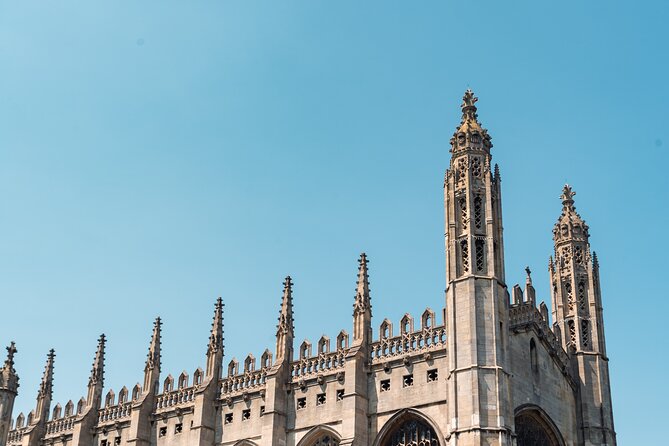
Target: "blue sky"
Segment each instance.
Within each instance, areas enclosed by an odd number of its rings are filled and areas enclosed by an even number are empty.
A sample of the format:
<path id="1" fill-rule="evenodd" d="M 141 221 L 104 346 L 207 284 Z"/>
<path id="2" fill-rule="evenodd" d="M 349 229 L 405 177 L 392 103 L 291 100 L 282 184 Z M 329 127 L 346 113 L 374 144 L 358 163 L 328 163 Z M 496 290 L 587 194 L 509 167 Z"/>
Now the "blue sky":
<path id="1" fill-rule="evenodd" d="M 599 254 L 616 426 L 621 444 L 653 444 L 666 415 L 666 319 L 669 307 L 662 278 L 666 270 L 669 181 L 666 172 L 669 112 L 667 6 L 665 2 L 384 2 L 71 1 L 49 2 L 3 0 L 0 9 L 0 343 L 17 342 L 21 386 L 15 413 L 32 409 L 46 353 L 56 348 L 55 401 L 78 400 L 84 393 L 98 334 L 108 335 L 106 386 L 115 390 L 140 382 L 153 319 L 159 315 L 164 319 L 163 371 L 175 375 L 203 364 L 214 301 L 220 294 L 226 302 L 226 361 L 272 348 L 283 277 L 294 278 L 297 339 L 349 330 L 358 254 L 368 252 L 376 326 L 385 316 L 398 321 L 406 310 L 418 316 L 426 307 L 442 309 L 444 284 L 442 181 L 462 93 L 469 86 L 479 95 L 479 117 L 494 139 L 493 157 L 502 169 L 507 285 L 524 281 L 524 266 L 531 266 L 539 300 L 548 298 L 547 260 L 552 250 L 552 227 L 560 212 L 560 189 L 567 180 L 576 189 L 576 207 L 591 227 L 591 244 Z"/>

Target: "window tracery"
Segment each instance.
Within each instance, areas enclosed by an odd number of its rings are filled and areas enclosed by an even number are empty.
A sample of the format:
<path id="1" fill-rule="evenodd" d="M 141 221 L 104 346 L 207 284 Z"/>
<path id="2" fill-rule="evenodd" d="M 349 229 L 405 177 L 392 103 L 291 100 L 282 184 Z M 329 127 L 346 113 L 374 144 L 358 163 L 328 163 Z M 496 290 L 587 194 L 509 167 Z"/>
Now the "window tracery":
<path id="1" fill-rule="evenodd" d="M 517 436 L 517 442 L 518 446 L 557 446 L 557 443 L 551 433 L 547 432 L 546 428 L 532 416 L 526 415 L 521 415 L 516 418 L 515 424 Z"/>
<path id="2" fill-rule="evenodd" d="M 575 325 L 573 320 L 568 321 L 569 337 L 570 335 L 569 347 L 573 349 L 576 347 L 576 334 Z"/>
<path id="3" fill-rule="evenodd" d="M 462 259 L 462 267 L 463 273 L 465 273 L 469 272 L 469 259 L 468 244 L 466 239 L 461 241 L 460 242 L 461 253 Z"/>
<path id="4" fill-rule="evenodd" d="M 585 290 L 585 282 L 582 280 L 580 280 L 577 285 L 577 293 L 578 297 L 579 309 L 582 313 L 586 313 L 587 311 L 587 302 Z"/>
<path id="5" fill-rule="evenodd" d="M 481 178 L 482 171 L 482 167 L 480 158 L 476 157 L 472 159 L 472 166 L 471 164 L 472 175 L 477 178 Z"/>
<path id="6" fill-rule="evenodd" d="M 338 446 L 340 442 L 330 435 L 325 435 L 323 436 L 322 436 L 313 443 L 312 446 Z"/>
<path id="7" fill-rule="evenodd" d="M 467 162 L 466 158 L 460 158 L 457 162 L 457 178 L 458 186 L 463 186 L 465 182 L 466 176 Z"/>
<path id="8" fill-rule="evenodd" d="M 587 320 L 582 320 L 581 323 L 581 333 L 583 349 L 587 349 L 586 350 L 590 348 L 590 335 L 589 324 Z"/>
<path id="9" fill-rule="evenodd" d="M 439 442 L 436 434 L 434 430 L 426 424 L 416 419 L 412 419 L 402 424 L 391 436 L 389 441 L 385 442 L 383 446 L 439 446 Z"/>
<path id="10" fill-rule="evenodd" d="M 476 240 L 475 242 L 476 258 L 476 267 L 477 271 L 482 272 L 484 269 L 484 241 L 482 240 Z"/>
<path id="11" fill-rule="evenodd" d="M 574 249 L 574 260 L 577 265 L 583 265 L 584 261 L 583 251 L 582 247 L 578 246 L 577 245 Z"/>
<path id="12" fill-rule="evenodd" d="M 475 228 L 478 230 L 482 229 L 482 200 L 480 196 L 476 196 L 474 200 L 474 216 Z"/>
<path id="13" fill-rule="evenodd" d="M 467 225 L 468 215 L 466 199 L 465 197 L 461 197 L 458 201 L 459 204 L 460 218 L 461 231 L 466 231 Z"/>
<path id="14" fill-rule="evenodd" d="M 575 304 L 574 299 L 572 286 L 570 281 L 569 281 L 564 284 L 565 293 L 567 298 L 568 308 L 569 312 L 573 312 Z"/>

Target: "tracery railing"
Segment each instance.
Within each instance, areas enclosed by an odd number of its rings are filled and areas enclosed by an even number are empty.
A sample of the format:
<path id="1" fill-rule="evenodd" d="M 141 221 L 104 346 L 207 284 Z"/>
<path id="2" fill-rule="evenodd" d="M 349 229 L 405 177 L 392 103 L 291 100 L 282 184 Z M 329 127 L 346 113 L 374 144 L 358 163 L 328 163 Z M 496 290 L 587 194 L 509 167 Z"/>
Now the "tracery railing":
<path id="1" fill-rule="evenodd" d="M 220 387 L 220 391 L 221 395 L 233 393 L 248 389 L 254 389 L 265 385 L 266 377 L 266 369 L 262 369 L 257 371 L 248 371 L 238 375 L 229 376 L 221 380 Z"/>
<path id="2" fill-rule="evenodd" d="M 166 408 L 184 404 L 190 403 L 194 401 L 195 393 L 197 387 L 186 387 L 188 388 L 183 388 L 164 393 L 158 396 L 156 406 L 157 410 L 158 409 Z"/>
<path id="3" fill-rule="evenodd" d="M 21 428 L 15 429 L 9 432 L 8 435 L 8 439 L 7 443 L 10 444 L 15 444 L 20 443 L 23 436 L 27 429 L 27 427 L 23 427 Z"/>
<path id="4" fill-rule="evenodd" d="M 371 351 L 370 355 L 372 362 L 376 362 L 393 357 L 402 356 L 409 353 L 425 351 L 442 348 L 446 345 L 446 331 L 445 326 L 438 326 L 396 336 L 382 339 L 371 344 Z"/>
<path id="5" fill-rule="evenodd" d="M 67 431 L 74 429 L 74 422 L 77 416 L 73 415 L 68 417 L 56 419 L 51 421 L 47 422 L 46 427 L 46 434 L 49 435 Z"/>
<path id="6" fill-rule="evenodd" d="M 127 402 L 116 405 L 105 407 L 98 411 L 98 422 L 101 423 L 117 420 L 130 417 L 132 409 L 132 402 Z"/>
<path id="7" fill-rule="evenodd" d="M 321 353 L 316 356 L 307 358 L 303 358 L 291 364 L 291 375 L 294 380 L 310 375 L 328 372 L 338 369 L 343 368 L 345 362 L 345 358 L 348 351 L 347 349 L 339 349 L 333 352 Z"/>

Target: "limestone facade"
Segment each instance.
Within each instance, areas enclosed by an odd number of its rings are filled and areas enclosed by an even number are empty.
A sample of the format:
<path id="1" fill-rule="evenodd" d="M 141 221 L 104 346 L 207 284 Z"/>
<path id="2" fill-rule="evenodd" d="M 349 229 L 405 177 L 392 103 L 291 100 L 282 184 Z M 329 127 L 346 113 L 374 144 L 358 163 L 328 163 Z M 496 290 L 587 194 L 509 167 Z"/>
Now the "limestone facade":
<path id="1" fill-rule="evenodd" d="M 616 445 L 603 323 L 598 259 L 589 246 L 589 228 L 575 210 L 572 189 L 565 185 L 562 194 L 562 210 L 553 232 L 555 251 L 549 262 L 552 314 L 543 302 L 538 305 L 529 267 L 524 290 L 517 285 L 509 291 L 505 279 L 500 170 L 491 160 L 492 140 L 477 118 L 476 97 L 468 89 L 463 98 L 461 122 L 451 140 L 451 159 L 444 182 L 446 281 L 445 305 L 436 311 L 428 308 L 416 320 L 407 313 L 396 325 L 387 319 L 373 325 L 367 255 L 360 256 L 351 332 L 343 330 L 334 338 L 323 337 L 314 344 L 294 340 L 292 278 L 284 281 L 275 349 L 223 365 L 223 302 L 216 302 L 204 369 L 175 377 L 161 375 L 161 320 L 155 320 L 142 383 L 103 395 L 105 336 L 100 337 L 85 398 L 53 406 L 51 400 L 55 354 L 49 353 L 34 412 L 11 418 L 18 385 L 13 342 L 0 374 L 0 446 L 187 446 L 323 446 L 346 445 L 366 446 L 575 445 Z"/>

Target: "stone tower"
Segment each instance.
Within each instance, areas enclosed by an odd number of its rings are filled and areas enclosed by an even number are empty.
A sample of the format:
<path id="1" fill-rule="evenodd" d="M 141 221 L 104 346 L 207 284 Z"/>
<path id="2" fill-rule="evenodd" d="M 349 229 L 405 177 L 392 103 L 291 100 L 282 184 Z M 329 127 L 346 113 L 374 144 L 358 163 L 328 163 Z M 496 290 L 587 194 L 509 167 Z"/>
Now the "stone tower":
<path id="1" fill-rule="evenodd" d="M 449 422 L 446 436 L 449 444 L 466 445 L 510 445 L 512 441 L 513 411 L 511 406 L 508 359 L 508 294 L 504 275 L 500 175 L 497 167 L 491 172 L 491 138 L 478 121 L 475 95 L 469 89 L 464 95 L 462 107 L 462 120 L 451 140 L 451 160 L 444 184 L 446 229 L 445 233 L 447 286 L 446 293 L 446 318 L 449 358 L 448 382 Z"/>
<path id="2" fill-rule="evenodd" d="M 4 365 L 0 371 L 0 446 L 5 446 L 11 425 L 11 418 L 15 398 L 16 398 L 19 385 L 19 378 L 14 368 L 14 356 L 17 350 L 13 341 L 7 349 L 7 358 L 4 363 Z"/>
<path id="3" fill-rule="evenodd" d="M 559 327 L 564 348 L 570 354 L 574 376 L 579 378 L 578 400 L 581 415 L 583 442 L 587 445 L 616 445 L 610 391 L 608 361 L 605 344 L 598 259 L 595 253 L 591 253 L 589 241 L 589 227 L 576 211 L 573 198 L 575 194 L 569 185 L 565 185 L 561 197 L 563 206 L 561 214 L 553 230 L 555 246 L 555 258 L 550 260 L 549 270 L 552 287 L 552 314 L 554 323 Z"/>

